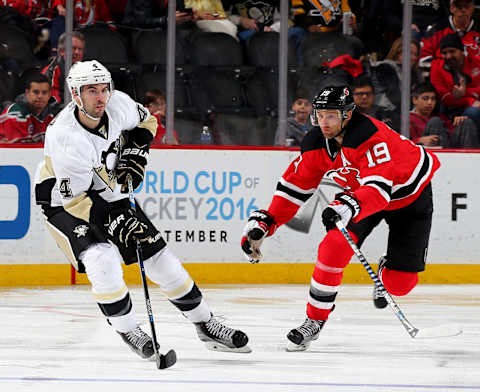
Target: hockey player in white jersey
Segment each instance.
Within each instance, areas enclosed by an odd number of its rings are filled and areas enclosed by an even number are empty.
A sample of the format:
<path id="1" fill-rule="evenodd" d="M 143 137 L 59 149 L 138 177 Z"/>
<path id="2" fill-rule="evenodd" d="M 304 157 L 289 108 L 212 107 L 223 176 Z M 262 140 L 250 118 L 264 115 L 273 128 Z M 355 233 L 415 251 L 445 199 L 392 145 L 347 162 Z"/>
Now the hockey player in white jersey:
<path id="1" fill-rule="evenodd" d="M 156 119 L 141 105 L 124 93 L 114 90 L 110 73 L 102 64 L 95 60 L 75 63 L 66 78 L 73 99 L 51 123 L 46 132 L 43 162 L 38 167 L 36 179 L 36 203 L 42 206 L 47 226 L 58 244 L 78 272 L 87 274 L 97 303 L 108 322 L 119 334 L 132 350 L 145 359 L 154 355 L 152 340 L 137 324 L 130 296 L 122 274 L 121 262 L 128 265 L 137 262 L 135 244 L 137 238 L 142 245 L 146 275 L 159 286 L 168 298 L 195 326 L 199 337 L 209 349 L 236 352 L 249 352 L 247 334 L 223 324 L 213 316 L 200 291 L 179 260 L 168 248 L 162 236 L 139 207 L 134 212 L 128 200 L 127 178 L 131 177 L 134 189 L 142 182 L 150 145 L 157 128 Z"/>

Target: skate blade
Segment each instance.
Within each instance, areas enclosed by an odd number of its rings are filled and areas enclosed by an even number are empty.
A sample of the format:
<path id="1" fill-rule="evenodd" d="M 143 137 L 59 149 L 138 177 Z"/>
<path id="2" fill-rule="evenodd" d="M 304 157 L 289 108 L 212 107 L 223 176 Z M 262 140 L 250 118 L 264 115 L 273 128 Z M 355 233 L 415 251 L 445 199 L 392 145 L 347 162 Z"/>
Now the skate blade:
<path id="1" fill-rule="evenodd" d="M 232 348 L 221 344 L 216 342 L 205 342 L 205 345 L 209 350 L 214 351 L 226 352 L 241 353 L 251 353 L 252 351 L 247 345 L 239 348 Z"/>
<path id="2" fill-rule="evenodd" d="M 290 341 L 288 341 L 286 349 L 287 352 L 293 352 L 302 351 L 306 351 L 309 347 L 311 342 L 310 342 L 303 344 L 298 345 Z"/>

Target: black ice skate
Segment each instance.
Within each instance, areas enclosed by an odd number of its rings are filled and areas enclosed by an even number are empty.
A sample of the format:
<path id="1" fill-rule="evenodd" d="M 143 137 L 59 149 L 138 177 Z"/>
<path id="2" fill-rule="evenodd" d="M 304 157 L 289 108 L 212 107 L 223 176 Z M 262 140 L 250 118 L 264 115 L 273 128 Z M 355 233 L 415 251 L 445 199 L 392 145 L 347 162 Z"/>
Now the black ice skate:
<path id="1" fill-rule="evenodd" d="M 375 284 L 374 283 L 373 294 L 373 302 L 375 307 L 379 309 L 383 309 L 383 308 L 387 307 L 388 303 L 383 294 L 383 291 L 379 285 Z M 379 263 L 377 274 L 380 280 L 381 272 L 385 266 L 387 260 L 386 255 L 385 255 L 380 258 Z"/>
<path id="2" fill-rule="evenodd" d="M 223 324 L 214 317 L 212 316 L 208 322 L 195 323 L 198 335 L 201 341 L 205 342 L 206 347 L 210 350 L 219 351 L 249 353 L 252 350 L 247 346 L 248 340 L 247 335 L 242 331 L 233 329 Z"/>
<path id="3" fill-rule="evenodd" d="M 125 333 L 117 331 L 124 341 L 130 348 L 133 351 L 143 358 L 150 358 L 154 353 L 153 344 L 151 338 L 139 327 L 137 327 L 133 330 Z"/>
<path id="4" fill-rule="evenodd" d="M 307 350 L 310 345 L 312 341 L 318 339 L 319 334 L 324 325 L 326 320 L 314 320 L 307 317 L 301 326 L 291 330 L 287 335 L 288 342 L 287 347 L 287 351 L 303 351 Z"/>

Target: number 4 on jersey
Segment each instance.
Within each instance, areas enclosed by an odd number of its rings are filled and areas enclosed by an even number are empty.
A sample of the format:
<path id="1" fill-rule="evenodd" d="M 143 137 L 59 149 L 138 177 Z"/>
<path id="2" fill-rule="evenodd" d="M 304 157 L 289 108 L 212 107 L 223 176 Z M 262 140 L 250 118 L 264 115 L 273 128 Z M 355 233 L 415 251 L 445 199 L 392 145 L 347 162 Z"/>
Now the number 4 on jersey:
<path id="1" fill-rule="evenodd" d="M 63 198 L 72 198 L 73 196 L 73 194 L 70 187 L 70 178 L 63 178 L 60 180 L 59 191 Z"/>
<path id="2" fill-rule="evenodd" d="M 386 143 L 384 141 L 373 146 L 372 150 L 367 150 L 366 154 L 368 162 L 368 167 L 372 167 L 382 163 L 390 161 L 391 157 Z M 371 155 L 373 150 L 373 156 Z"/>

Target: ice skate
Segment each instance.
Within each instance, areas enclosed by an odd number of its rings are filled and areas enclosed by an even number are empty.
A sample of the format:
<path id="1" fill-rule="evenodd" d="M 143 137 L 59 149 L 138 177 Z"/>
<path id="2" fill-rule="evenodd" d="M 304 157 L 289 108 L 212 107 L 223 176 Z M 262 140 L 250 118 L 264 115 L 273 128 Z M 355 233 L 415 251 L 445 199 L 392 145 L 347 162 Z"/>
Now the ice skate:
<path id="1" fill-rule="evenodd" d="M 125 333 L 121 332 L 117 332 L 127 344 L 130 348 L 130 349 L 143 358 L 150 358 L 154 353 L 153 344 L 151 338 L 139 327 L 137 327 L 133 330 Z"/>
<path id="2" fill-rule="evenodd" d="M 314 320 L 307 317 L 301 326 L 297 328 L 291 330 L 287 335 L 288 342 L 287 347 L 287 351 L 303 351 L 307 350 L 311 342 L 317 339 L 322 328 L 325 323 L 325 320 Z"/>
<path id="3" fill-rule="evenodd" d="M 201 341 L 205 342 L 206 347 L 210 350 L 215 351 L 235 352 L 248 353 L 252 350 L 247 346 L 248 338 L 246 334 L 240 330 L 236 330 L 225 325 L 212 316 L 208 322 L 195 323 L 198 335 Z"/>
<path id="4" fill-rule="evenodd" d="M 373 302 L 375 307 L 379 309 L 383 309 L 383 308 L 387 307 L 388 303 L 383 294 L 383 291 L 379 285 L 375 284 L 374 283 L 373 294 Z M 377 274 L 380 280 L 381 272 L 385 265 L 387 260 L 386 255 L 385 255 L 380 258 L 379 263 Z"/>

